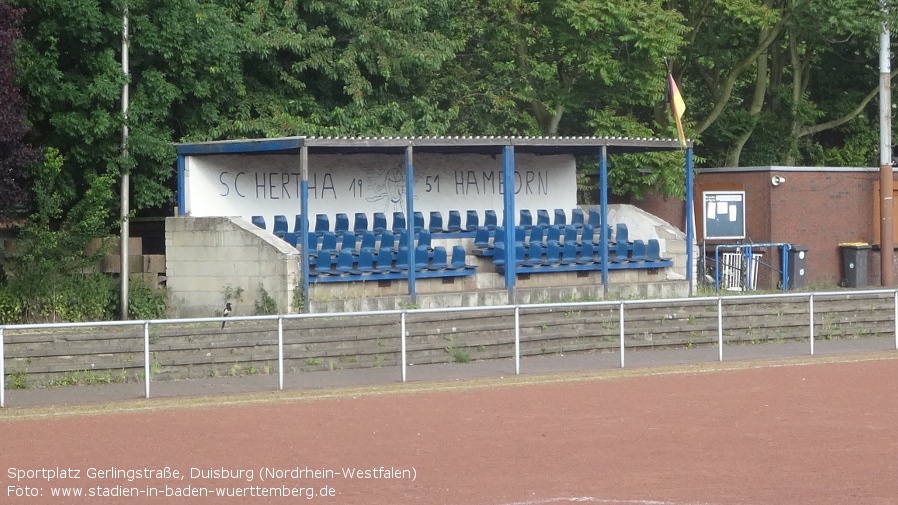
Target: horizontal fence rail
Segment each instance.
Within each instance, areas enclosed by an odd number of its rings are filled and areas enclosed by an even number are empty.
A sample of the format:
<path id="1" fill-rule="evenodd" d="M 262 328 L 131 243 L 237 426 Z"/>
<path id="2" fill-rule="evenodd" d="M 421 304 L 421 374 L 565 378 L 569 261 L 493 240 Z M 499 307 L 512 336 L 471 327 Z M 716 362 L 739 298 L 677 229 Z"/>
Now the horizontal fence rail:
<path id="1" fill-rule="evenodd" d="M 84 366 L 85 370 L 121 370 L 124 378 L 142 368 L 145 398 L 150 398 L 156 353 L 182 353 L 186 356 L 169 359 L 169 366 L 186 368 L 186 378 L 192 378 L 192 367 L 206 365 L 213 375 L 232 361 L 219 356 L 248 348 L 250 362 L 276 363 L 278 391 L 284 389 L 285 362 L 321 365 L 319 356 L 357 368 L 395 363 L 391 357 L 398 352 L 399 380 L 406 383 L 408 365 L 444 362 L 446 354 L 456 353 L 456 360 L 469 359 L 469 348 L 475 359 L 514 358 L 514 374 L 521 374 L 521 357 L 555 352 L 618 351 L 621 369 L 625 367 L 626 350 L 662 346 L 717 345 L 719 362 L 724 360 L 725 320 L 735 322 L 730 331 L 740 333 L 733 341 L 808 339 L 809 354 L 814 356 L 816 339 L 865 335 L 894 336 L 894 348 L 898 350 L 898 290 L 877 290 L 720 296 L 688 298 L 565 302 L 473 307 L 396 309 L 379 311 L 100 322 L 0 325 L 0 407 L 6 407 L 7 358 L 28 364 L 43 358 L 47 363 L 35 368 L 49 377 Z M 162 337 L 153 333 L 171 328 L 167 343 L 161 343 Z M 463 314 L 467 317 L 433 319 L 449 314 Z M 70 333 L 75 330 L 94 330 L 86 336 Z M 94 348 L 98 340 L 107 345 L 102 352 Z M 273 330 L 261 324 L 266 321 L 277 324 Z M 355 342 L 354 352 L 343 349 Z M 38 332 L 50 330 L 52 339 Z M 135 361 L 134 355 L 142 355 L 142 364 Z M 104 364 L 101 359 L 109 359 L 115 366 Z M 245 326 L 234 323 L 259 323 Z"/>

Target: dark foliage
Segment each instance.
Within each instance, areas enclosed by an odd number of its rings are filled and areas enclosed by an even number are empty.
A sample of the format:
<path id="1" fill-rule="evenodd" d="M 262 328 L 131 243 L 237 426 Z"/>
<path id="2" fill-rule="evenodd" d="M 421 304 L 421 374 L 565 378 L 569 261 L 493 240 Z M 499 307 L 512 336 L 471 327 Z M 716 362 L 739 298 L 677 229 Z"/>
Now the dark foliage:
<path id="1" fill-rule="evenodd" d="M 21 209 L 26 203 L 28 191 L 26 182 L 29 166 L 37 160 L 37 152 L 25 142 L 26 126 L 23 120 L 25 111 L 25 106 L 16 84 L 15 60 L 16 42 L 20 36 L 17 26 L 25 10 L 13 8 L 4 2 L 0 2 L 0 217 L 15 209 Z"/>

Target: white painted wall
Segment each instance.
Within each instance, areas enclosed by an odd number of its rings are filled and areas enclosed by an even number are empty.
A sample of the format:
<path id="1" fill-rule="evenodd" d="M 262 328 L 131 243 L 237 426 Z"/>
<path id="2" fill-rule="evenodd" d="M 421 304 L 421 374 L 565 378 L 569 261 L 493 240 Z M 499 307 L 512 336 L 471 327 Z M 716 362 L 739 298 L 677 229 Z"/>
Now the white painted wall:
<path id="1" fill-rule="evenodd" d="M 236 155 L 187 156 L 185 166 L 185 214 L 195 217 L 216 216 L 240 216 L 249 221 L 253 215 L 263 215 L 270 230 L 274 215 L 286 215 L 292 231 L 294 216 L 300 212 L 299 190 L 300 186 L 299 157 L 295 155 Z M 356 212 L 367 213 L 370 221 L 373 212 L 385 212 L 390 219 L 393 211 L 406 211 L 404 155 L 357 154 L 353 155 L 309 155 L 309 203 L 310 225 L 314 226 L 314 214 L 328 214 L 333 227 L 335 213 L 347 213 L 351 219 Z M 414 208 L 427 216 L 430 211 L 440 211 L 446 221 L 449 210 L 459 210 L 464 218 L 465 210 L 477 210 L 482 222 L 484 210 L 496 210 L 501 222 L 503 205 L 502 161 L 500 156 L 469 154 L 443 154 L 415 153 L 414 158 Z M 576 206 L 576 173 L 574 157 L 567 155 L 545 156 L 523 154 L 515 156 L 515 209 L 564 209 L 567 214 Z"/>

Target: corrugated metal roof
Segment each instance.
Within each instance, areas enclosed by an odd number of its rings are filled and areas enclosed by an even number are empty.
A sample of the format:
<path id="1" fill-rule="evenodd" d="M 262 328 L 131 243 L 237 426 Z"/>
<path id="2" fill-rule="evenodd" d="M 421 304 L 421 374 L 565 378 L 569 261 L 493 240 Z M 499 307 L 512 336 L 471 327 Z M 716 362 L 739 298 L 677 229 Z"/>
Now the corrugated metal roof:
<path id="1" fill-rule="evenodd" d="M 427 136 L 405 137 L 348 137 L 295 136 L 269 139 L 250 139 L 187 143 L 177 144 L 177 152 L 181 155 L 242 154 L 259 153 L 287 153 L 296 151 L 305 144 L 311 153 L 390 152 L 402 152 L 410 145 L 417 152 L 457 153 L 464 152 L 494 154 L 500 153 L 505 146 L 513 146 L 516 152 L 543 154 L 595 154 L 604 145 L 610 154 L 661 151 L 673 151 L 681 149 L 677 139 L 648 138 L 543 136 L 534 137 L 514 136 Z M 691 148 L 694 143 L 690 140 L 687 144 Z"/>

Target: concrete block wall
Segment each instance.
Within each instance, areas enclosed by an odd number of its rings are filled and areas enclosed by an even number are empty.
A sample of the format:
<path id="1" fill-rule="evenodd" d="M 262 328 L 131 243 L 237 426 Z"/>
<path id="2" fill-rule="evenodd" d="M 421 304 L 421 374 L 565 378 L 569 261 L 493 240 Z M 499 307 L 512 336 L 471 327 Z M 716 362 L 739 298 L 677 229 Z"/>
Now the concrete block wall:
<path id="1" fill-rule="evenodd" d="M 255 315 L 254 302 L 261 301 L 260 286 L 274 299 L 280 313 L 291 313 L 297 310 L 292 304 L 300 277 L 299 251 L 280 239 L 240 218 L 220 217 L 168 217 L 166 221 L 166 269 L 169 293 L 169 312 L 171 317 L 212 317 L 220 314 L 226 300 L 226 292 L 242 291 L 241 298 L 231 300 L 235 315 Z"/>

